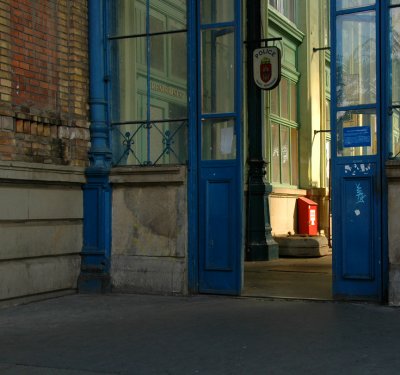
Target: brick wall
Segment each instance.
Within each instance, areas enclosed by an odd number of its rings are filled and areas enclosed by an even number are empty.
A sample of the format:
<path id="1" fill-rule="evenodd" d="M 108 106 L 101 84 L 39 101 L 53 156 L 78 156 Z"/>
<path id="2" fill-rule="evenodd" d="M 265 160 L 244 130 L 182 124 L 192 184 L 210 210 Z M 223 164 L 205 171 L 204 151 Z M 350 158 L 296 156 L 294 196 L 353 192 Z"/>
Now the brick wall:
<path id="1" fill-rule="evenodd" d="M 87 0 L 0 0 L 0 160 L 5 160 L 81 166 L 86 165 L 89 139 L 87 98 L 88 94 L 87 18 Z"/>

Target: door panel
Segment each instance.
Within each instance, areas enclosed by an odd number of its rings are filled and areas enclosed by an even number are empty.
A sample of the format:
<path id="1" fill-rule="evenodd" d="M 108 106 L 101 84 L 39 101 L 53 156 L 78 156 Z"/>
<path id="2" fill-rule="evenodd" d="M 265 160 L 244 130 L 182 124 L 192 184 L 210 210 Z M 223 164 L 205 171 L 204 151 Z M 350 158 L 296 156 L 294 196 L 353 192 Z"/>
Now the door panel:
<path id="1" fill-rule="evenodd" d="M 380 84 L 380 24 L 379 20 L 380 4 L 374 1 L 366 1 L 362 6 L 349 6 L 344 2 L 332 2 L 332 34 L 333 38 L 332 61 L 332 129 L 334 134 L 332 138 L 332 177 L 333 246 L 334 296 L 338 298 L 358 298 L 378 300 L 382 299 L 382 203 L 384 196 L 382 189 L 382 142 L 384 138 L 382 134 Z"/>
<path id="2" fill-rule="evenodd" d="M 240 257 L 241 241 L 237 239 L 240 232 L 237 227 L 238 219 L 238 202 L 233 198 L 236 196 L 237 180 L 235 176 L 235 168 L 228 166 L 201 168 L 200 189 L 200 225 L 201 231 L 200 235 L 199 280 L 199 291 L 205 293 L 239 294 L 240 290 Z"/>
<path id="3" fill-rule="evenodd" d="M 198 51 L 199 55 L 198 80 L 201 86 L 201 93 L 198 100 L 198 140 L 199 221 L 199 283 L 198 287 L 200 293 L 240 294 L 242 275 L 242 206 L 243 202 L 241 176 L 242 170 L 241 151 L 241 103 L 240 66 L 241 62 L 240 1 L 236 0 L 221 2 L 202 0 L 198 3 L 199 19 L 198 38 L 199 42 Z"/>
<path id="4" fill-rule="evenodd" d="M 343 229 L 342 246 L 343 250 L 342 277 L 346 279 L 373 280 L 375 274 L 373 265 L 374 253 L 374 247 L 373 234 L 376 232 L 373 224 L 374 210 L 373 198 L 374 190 L 374 182 L 375 178 L 370 163 L 365 167 L 369 170 L 362 173 L 360 177 L 356 175 L 361 171 L 361 166 L 365 170 L 364 164 L 358 165 L 356 164 L 352 166 L 345 166 L 345 174 L 342 185 L 343 193 L 342 212 L 345 213 L 342 221 Z M 356 171 L 356 173 L 352 172 L 350 168 Z"/>
<path id="5" fill-rule="evenodd" d="M 205 222 L 206 229 L 205 240 L 205 262 L 204 269 L 207 271 L 232 271 L 232 257 L 233 259 L 231 239 L 233 238 L 232 227 L 232 215 L 230 202 L 232 198 L 232 180 L 219 180 L 207 179 L 205 182 L 206 186 L 205 207 L 206 205 Z"/>

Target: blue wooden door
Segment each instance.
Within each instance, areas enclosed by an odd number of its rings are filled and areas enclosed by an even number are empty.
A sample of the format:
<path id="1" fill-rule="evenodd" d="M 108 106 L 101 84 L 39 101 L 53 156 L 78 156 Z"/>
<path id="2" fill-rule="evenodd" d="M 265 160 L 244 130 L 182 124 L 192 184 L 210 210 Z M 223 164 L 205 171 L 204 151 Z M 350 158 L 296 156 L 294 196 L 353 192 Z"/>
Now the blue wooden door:
<path id="1" fill-rule="evenodd" d="M 239 294 L 241 289 L 242 211 L 241 144 L 241 109 L 240 58 L 241 54 L 240 17 L 240 0 L 228 2 L 203 0 L 198 2 L 198 34 L 200 63 L 198 67 L 198 82 L 201 87 L 198 104 L 198 108 L 199 194 L 198 205 L 199 221 L 199 292 L 206 293 Z"/>
<path id="2" fill-rule="evenodd" d="M 382 173 L 383 154 L 385 147 L 385 123 L 382 115 L 381 74 L 381 2 L 370 0 L 351 1 L 340 0 L 332 2 L 332 100 L 333 145 L 332 152 L 333 192 L 332 199 L 333 221 L 333 293 L 337 297 L 381 300 L 383 295 L 382 268 L 384 243 L 382 223 L 383 217 L 383 203 L 385 199 L 384 183 Z"/>

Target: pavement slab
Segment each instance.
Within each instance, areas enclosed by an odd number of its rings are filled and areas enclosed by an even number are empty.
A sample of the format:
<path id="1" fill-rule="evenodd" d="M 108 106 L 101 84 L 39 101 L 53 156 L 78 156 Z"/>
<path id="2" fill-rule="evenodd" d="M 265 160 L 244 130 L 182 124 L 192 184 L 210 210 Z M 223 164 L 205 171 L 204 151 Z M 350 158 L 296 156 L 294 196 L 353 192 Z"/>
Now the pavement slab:
<path id="1" fill-rule="evenodd" d="M 400 309 L 370 304 L 334 302 L 315 302 L 209 296 L 177 297 L 178 296 L 109 295 L 74 295 L 0 310 L 0 374 L 53 374 L 57 375 L 124 374 L 152 375 L 157 374 L 198 374 L 214 375 L 234 374 L 394 374 L 400 372 Z"/>

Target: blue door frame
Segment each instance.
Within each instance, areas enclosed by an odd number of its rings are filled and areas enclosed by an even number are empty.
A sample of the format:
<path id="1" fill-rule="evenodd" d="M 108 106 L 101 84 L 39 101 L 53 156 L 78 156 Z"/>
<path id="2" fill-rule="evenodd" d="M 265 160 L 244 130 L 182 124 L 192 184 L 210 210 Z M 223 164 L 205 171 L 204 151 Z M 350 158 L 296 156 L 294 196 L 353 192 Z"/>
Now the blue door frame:
<path id="1" fill-rule="evenodd" d="M 347 9 L 340 9 L 342 2 L 331 1 L 332 74 L 331 79 L 332 95 L 332 174 L 333 188 L 332 201 L 333 223 L 333 291 L 335 298 L 357 298 L 384 301 L 387 295 L 388 256 L 387 245 L 387 185 L 384 173 L 384 166 L 388 153 L 388 132 L 387 97 L 388 75 L 380 68 L 388 65 L 388 0 L 383 0 L 366 6 Z M 339 89 L 339 85 L 347 81 L 339 75 L 342 51 L 343 19 L 360 21 L 361 16 L 368 22 L 368 17 L 375 17 L 375 52 L 376 68 L 375 99 L 365 103 L 346 103 L 343 95 L 345 83 Z M 366 150 L 369 143 L 373 146 L 373 124 L 376 120 L 376 151 L 351 156 L 348 151 L 351 147 Z M 359 83 L 360 92 L 363 83 Z M 343 153 L 339 157 L 338 150 Z M 354 117 L 354 126 L 351 125 Z M 375 117 L 370 114 L 375 112 Z"/>
<path id="2" fill-rule="evenodd" d="M 243 204 L 242 193 L 242 129 L 242 105 L 241 52 L 241 0 L 235 0 L 235 18 L 226 22 L 213 22 L 201 23 L 201 1 L 191 0 L 189 4 L 188 58 L 189 66 L 189 103 L 190 107 L 189 156 L 189 186 L 188 190 L 189 214 L 189 268 L 188 272 L 189 290 L 194 293 L 240 294 L 242 285 L 242 208 Z M 234 77 L 235 83 L 234 110 L 227 113 L 220 113 L 216 111 L 209 113 L 202 113 L 202 72 L 201 67 L 202 55 L 201 32 L 227 28 L 234 29 L 234 60 L 235 70 Z M 236 138 L 236 158 L 229 160 L 202 160 L 202 130 L 207 122 L 216 122 L 225 120 L 234 120 L 234 131 Z M 210 79 L 216 84 L 215 70 Z"/>

